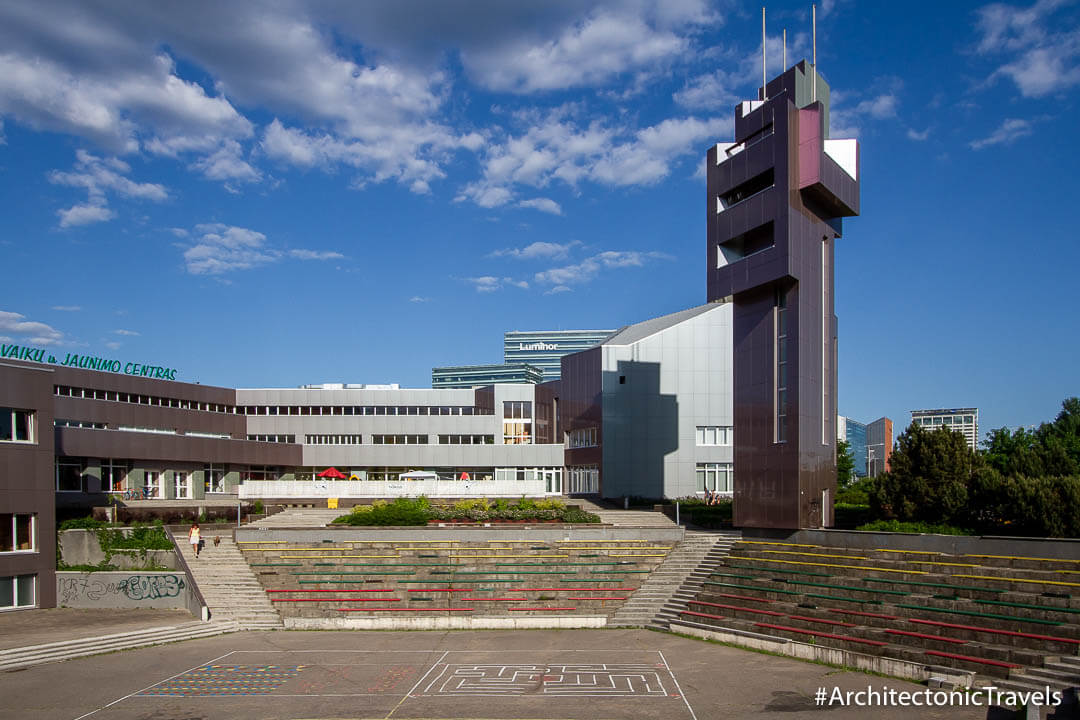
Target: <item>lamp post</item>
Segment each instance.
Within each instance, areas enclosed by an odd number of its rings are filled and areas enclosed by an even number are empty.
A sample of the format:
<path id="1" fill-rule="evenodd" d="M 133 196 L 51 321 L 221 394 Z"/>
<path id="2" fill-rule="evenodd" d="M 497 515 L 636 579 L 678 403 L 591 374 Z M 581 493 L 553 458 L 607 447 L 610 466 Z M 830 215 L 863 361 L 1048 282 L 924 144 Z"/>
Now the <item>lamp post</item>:
<path id="1" fill-rule="evenodd" d="M 880 447 L 884 448 L 884 443 L 874 443 L 867 445 L 868 460 L 867 461 L 868 466 L 867 471 L 868 476 L 875 477 L 874 466 L 874 460 L 877 459 L 879 460 L 884 458 L 875 458 L 875 452 L 873 448 L 880 446 Z"/>

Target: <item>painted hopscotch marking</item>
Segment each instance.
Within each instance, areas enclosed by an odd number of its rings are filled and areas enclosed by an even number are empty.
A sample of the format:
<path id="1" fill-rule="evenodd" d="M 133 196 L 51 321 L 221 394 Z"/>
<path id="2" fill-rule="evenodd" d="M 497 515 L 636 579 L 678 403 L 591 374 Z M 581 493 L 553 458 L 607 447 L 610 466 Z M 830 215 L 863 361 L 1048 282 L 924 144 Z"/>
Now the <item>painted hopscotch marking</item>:
<path id="1" fill-rule="evenodd" d="M 661 673 L 671 675 L 663 664 L 626 663 L 580 663 L 462 664 L 447 663 L 417 696 L 497 696 L 537 694 L 546 696 L 665 697 L 669 694 L 664 687 Z"/>
<path id="2" fill-rule="evenodd" d="M 207 664 L 157 684 L 139 692 L 137 696 L 197 697 L 263 695 L 271 693 L 287 681 L 295 678 L 305 669 L 305 665 L 259 665 Z"/>

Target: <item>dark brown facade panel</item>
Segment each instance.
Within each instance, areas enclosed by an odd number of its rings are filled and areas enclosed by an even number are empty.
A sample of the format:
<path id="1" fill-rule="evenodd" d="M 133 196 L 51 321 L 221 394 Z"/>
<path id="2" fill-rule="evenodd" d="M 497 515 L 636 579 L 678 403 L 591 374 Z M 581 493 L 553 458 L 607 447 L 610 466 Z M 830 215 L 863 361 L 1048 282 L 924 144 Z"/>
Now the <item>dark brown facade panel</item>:
<path id="1" fill-rule="evenodd" d="M 271 443 L 134 432 L 72 428 L 57 428 L 56 455 L 72 457 L 110 458 L 178 462 L 284 466 L 297 466 L 302 464 L 302 446 L 297 444 Z"/>
<path id="2" fill-rule="evenodd" d="M 20 363 L 5 362 L 0 363 L 0 407 L 33 411 L 33 443 L 0 442 L 0 513 L 31 514 L 35 516 L 35 552 L 0 554 L 0 576 L 36 575 L 36 605 L 43 608 L 56 607 L 55 563 L 56 559 L 55 530 L 54 455 L 52 398 L 52 372 L 48 369 Z"/>
<path id="3" fill-rule="evenodd" d="M 69 421 L 104 423 L 112 430 L 121 426 L 223 434 L 240 439 L 246 438 L 246 416 L 240 415 L 101 400 L 65 397 L 55 397 L 55 412 L 57 418 Z"/>
<path id="4" fill-rule="evenodd" d="M 175 398 L 201 402 L 235 406 L 236 394 L 234 389 L 197 384 L 146 378 L 113 373 L 57 366 L 49 366 L 54 372 L 54 384 L 74 387 L 89 388 L 146 395 L 150 396 Z"/>

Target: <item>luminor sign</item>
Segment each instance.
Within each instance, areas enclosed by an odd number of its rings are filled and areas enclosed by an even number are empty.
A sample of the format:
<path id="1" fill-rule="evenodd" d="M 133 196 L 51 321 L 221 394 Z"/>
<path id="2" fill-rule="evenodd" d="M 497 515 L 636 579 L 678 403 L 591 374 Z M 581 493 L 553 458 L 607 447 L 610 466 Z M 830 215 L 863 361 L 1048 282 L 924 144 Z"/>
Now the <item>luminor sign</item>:
<path id="1" fill-rule="evenodd" d="M 132 376 L 166 380 L 176 380 L 177 370 L 173 368 L 129 362 L 124 363 L 119 360 L 72 353 L 66 353 L 62 360 L 40 348 L 3 343 L 0 347 L 0 358 L 21 360 L 68 367 L 116 373 Z"/>
<path id="2" fill-rule="evenodd" d="M 557 344 L 540 342 L 529 344 L 519 343 L 519 351 L 536 351 L 557 350 L 558 348 Z"/>

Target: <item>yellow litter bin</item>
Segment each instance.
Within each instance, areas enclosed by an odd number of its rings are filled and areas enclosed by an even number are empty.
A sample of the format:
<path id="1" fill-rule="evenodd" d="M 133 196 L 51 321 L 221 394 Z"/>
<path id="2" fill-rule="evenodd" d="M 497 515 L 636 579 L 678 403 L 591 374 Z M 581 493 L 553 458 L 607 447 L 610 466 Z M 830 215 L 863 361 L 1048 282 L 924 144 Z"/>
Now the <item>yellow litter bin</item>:
<path id="1" fill-rule="evenodd" d="M 327 509 L 338 509 L 338 504 L 339 498 L 327 498 Z"/>

